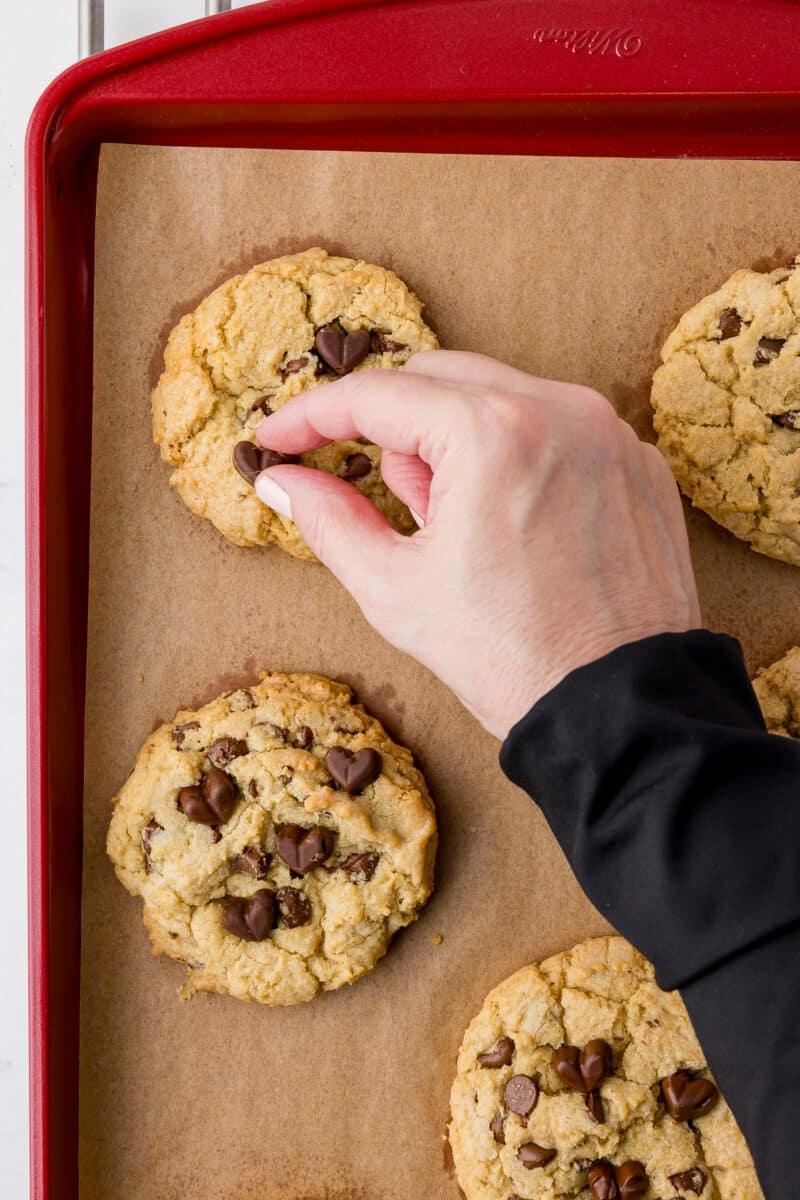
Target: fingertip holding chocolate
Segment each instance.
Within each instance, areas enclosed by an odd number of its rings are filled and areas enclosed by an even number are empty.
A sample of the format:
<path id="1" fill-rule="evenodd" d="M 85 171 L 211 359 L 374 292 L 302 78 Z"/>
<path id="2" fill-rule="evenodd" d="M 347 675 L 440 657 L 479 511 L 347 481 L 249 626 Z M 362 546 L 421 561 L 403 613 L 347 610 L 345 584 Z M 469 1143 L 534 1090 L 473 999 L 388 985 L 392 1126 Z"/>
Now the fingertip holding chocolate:
<path id="1" fill-rule="evenodd" d="M 268 471 L 264 471 L 257 478 L 254 485 L 256 493 L 260 501 L 274 511 L 288 519 L 292 519 L 291 501 L 288 494 L 270 475 Z"/>

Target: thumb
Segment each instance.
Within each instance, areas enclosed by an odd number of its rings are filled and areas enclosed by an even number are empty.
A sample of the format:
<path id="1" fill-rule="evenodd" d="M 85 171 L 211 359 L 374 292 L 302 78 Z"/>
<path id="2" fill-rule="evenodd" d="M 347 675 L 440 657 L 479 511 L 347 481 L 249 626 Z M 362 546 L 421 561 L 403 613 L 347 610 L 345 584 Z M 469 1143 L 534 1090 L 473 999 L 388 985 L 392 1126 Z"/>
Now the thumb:
<path id="1" fill-rule="evenodd" d="M 322 563 L 330 569 L 360 604 L 370 578 L 379 577 L 388 566 L 391 555 L 405 539 L 393 529 L 371 501 L 349 482 L 325 472 L 294 465 L 281 465 L 262 472 L 255 481 L 255 490 L 262 503 L 294 521 L 307 543 Z"/>

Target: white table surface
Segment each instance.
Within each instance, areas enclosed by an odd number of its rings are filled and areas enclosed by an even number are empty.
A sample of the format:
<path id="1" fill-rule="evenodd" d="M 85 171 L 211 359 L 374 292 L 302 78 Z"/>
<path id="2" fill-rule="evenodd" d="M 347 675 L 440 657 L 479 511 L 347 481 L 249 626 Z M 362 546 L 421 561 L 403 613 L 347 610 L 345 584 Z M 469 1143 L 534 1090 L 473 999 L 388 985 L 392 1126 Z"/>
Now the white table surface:
<path id="1" fill-rule="evenodd" d="M 4 161 L 0 193 L 0 340 L 6 373 L 2 399 L 4 429 L 0 441 L 0 627 L 5 632 L 0 652 L 0 711 L 4 736 L 4 785 L 0 794 L 0 805 L 4 868 L 0 876 L 0 1092 L 0 1195 L 5 1200 L 24 1200 L 28 1193 L 26 914 L 24 656 L 23 442 L 24 348 L 23 286 L 24 134 L 30 111 L 46 84 L 77 57 L 77 0 L 3 0 L 3 35 L 0 39 L 0 145 Z M 112 45 L 203 15 L 203 0 L 106 0 L 106 46 Z"/>

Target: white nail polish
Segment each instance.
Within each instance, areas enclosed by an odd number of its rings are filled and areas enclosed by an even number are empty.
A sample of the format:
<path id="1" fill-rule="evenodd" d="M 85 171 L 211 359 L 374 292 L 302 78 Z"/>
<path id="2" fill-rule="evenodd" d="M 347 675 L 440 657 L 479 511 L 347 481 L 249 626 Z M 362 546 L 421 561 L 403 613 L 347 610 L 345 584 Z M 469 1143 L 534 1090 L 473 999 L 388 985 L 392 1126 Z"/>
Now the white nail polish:
<path id="1" fill-rule="evenodd" d="M 259 498 L 265 505 L 281 515 L 290 519 L 292 515 L 290 499 L 285 490 L 278 485 L 276 481 L 271 478 L 268 473 L 264 472 L 255 481 L 255 491 Z"/>
<path id="2" fill-rule="evenodd" d="M 414 518 L 419 528 L 421 529 L 425 527 L 425 520 L 412 508 L 408 508 Z"/>

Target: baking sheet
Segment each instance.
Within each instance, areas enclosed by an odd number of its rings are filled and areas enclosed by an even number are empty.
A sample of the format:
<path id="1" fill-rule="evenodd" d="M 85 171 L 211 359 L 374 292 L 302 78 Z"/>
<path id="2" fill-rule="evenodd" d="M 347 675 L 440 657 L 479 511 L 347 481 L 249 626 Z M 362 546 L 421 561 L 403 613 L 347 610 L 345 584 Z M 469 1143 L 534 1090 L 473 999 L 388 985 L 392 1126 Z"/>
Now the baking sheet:
<path id="1" fill-rule="evenodd" d="M 590 384 L 605 392 L 642 436 L 651 436 L 647 394 L 659 347 L 680 313 L 742 265 L 770 268 L 794 256 L 800 164 L 531 159 L 106 146 L 101 155 L 97 210 L 91 566 L 87 695 L 81 1040 L 81 1196 L 86 1200 L 278 1200 L 445 1200 L 458 1196 L 443 1138 L 455 1057 L 464 1027 L 490 988 L 518 967 L 608 928 L 581 894 L 537 809 L 499 773 L 498 746 L 427 671 L 382 643 L 328 573 L 278 552 L 237 549 L 183 507 L 150 439 L 149 391 L 159 372 L 166 335 L 176 320 L 226 277 L 258 261 L 315 244 L 393 267 L 420 295 L 444 346 L 485 351 L 536 373 Z M 345 679 L 393 735 L 413 748 L 436 800 L 440 830 L 436 893 L 418 923 L 400 935 L 371 978 L 293 1009 L 267 1009 L 216 995 L 178 1001 L 182 966 L 150 955 L 139 904 L 118 885 L 103 850 L 110 803 L 148 733 L 182 706 L 198 705 L 268 669 L 313 671 Z M 759 557 L 699 513 L 688 516 L 706 624 L 742 638 L 751 666 L 771 661 L 800 638 L 797 569 Z"/>

